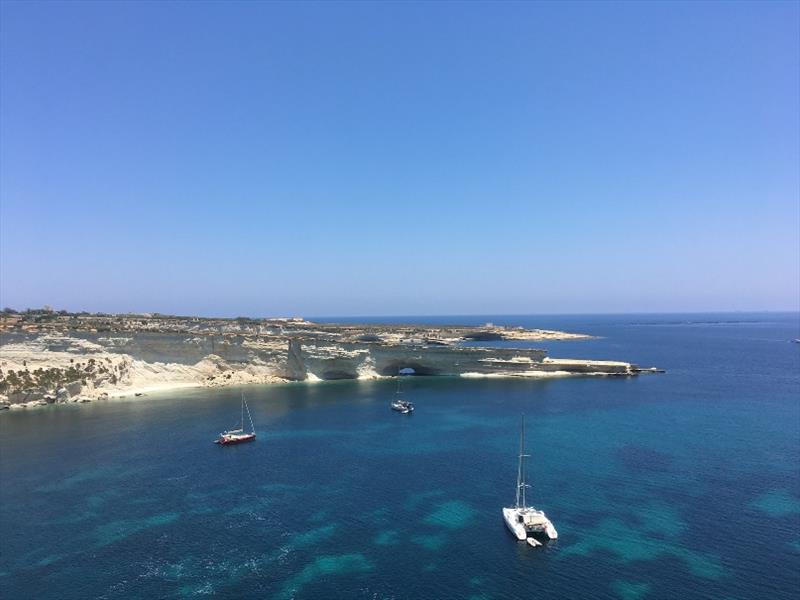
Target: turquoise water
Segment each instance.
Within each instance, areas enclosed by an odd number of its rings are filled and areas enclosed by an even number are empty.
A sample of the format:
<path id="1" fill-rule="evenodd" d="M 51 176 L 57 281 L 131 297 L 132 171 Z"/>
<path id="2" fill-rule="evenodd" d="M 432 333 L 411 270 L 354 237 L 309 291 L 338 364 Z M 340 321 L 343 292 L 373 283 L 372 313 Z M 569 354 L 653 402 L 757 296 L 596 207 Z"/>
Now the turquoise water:
<path id="1" fill-rule="evenodd" d="M 418 409 L 408 418 L 389 411 L 393 382 L 343 382 L 246 388 L 258 435 L 256 443 L 223 448 L 210 443 L 217 432 L 238 420 L 240 389 L 203 390 L 0 414 L 0 590 L 4 597 L 57 598 L 247 597 L 270 598 L 702 598 L 707 599 L 796 598 L 800 585 L 800 345 L 789 342 L 800 335 L 799 315 L 703 315 L 449 318 L 444 322 L 493 322 L 569 329 L 604 336 L 597 340 L 547 344 L 552 355 L 618 359 L 666 368 L 669 373 L 632 378 L 576 378 L 545 381 L 409 377 L 404 387 Z M 505 529 L 499 509 L 513 501 L 519 417 L 527 417 L 533 501 L 554 520 L 561 538 L 539 550 L 517 543 Z"/>

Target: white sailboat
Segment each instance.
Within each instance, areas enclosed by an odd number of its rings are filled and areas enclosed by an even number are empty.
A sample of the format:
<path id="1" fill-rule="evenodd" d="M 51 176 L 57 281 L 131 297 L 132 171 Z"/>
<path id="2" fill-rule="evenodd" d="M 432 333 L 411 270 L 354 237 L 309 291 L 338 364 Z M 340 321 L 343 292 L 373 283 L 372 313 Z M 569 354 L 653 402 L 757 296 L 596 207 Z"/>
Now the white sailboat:
<path id="1" fill-rule="evenodd" d="M 402 374 L 398 374 L 397 386 L 394 398 L 391 404 L 391 409 L 404 414 L 411 414 L 414 410 L 414 404 L 411 402 L 402 398 L 402 393 L 400 381 Z"/>
<path id="2" fill-rule="evenodd" d="M 242 405 L 241 424 L 239 428 L 225 431 L 219 434 L 219 438 L 213 442 L 222 445 L 229 445 L 252 441 L 256 439 L 256 436 L 252 419 L 250 412 L 244 397 L 244 393 L 242 393 Z M 249 433 L 244 431 L 244 415 L 246 409 L 251 426 L 251 430 Z"/>
<path id="3" fill-rule="evenodd" d="M 520 440 L 520 450 L 518 460 L 518 474 L 515 506 L 502 509 L 505 522 L 510 531 L 521 541 L 528 539 L 528 534 L 544 534 L 550 539 L 555 539 L 559 536 L 552 523 L 546 516 L 544 512 L 531 506 L 527 506 L 526 495 L 526 488 L 530 487 L 525 481 L 525 460 L 529 455 L 525 455 L 525 423 L 523 415 Z"/>

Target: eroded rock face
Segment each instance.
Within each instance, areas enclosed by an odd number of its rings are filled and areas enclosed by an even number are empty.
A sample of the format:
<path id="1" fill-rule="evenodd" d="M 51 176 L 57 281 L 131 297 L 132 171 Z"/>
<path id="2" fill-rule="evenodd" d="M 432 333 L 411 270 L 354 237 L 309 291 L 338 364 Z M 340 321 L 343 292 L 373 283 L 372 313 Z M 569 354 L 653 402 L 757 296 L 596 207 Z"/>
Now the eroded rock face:
<path id="1" fill-rule="evenodd" d="M 272 334 L 243 334 L 206 335 L 144 332 L 113 336 L 80 332 L 74 336 L 53 334 L 4 336 L 0 365 L 2 369 L 0 392 L 6 393 L 10 404 L 54 401 L 60 403 L 107 394 L 116 395 L 132 389 L 154 389 L 167 387 L 237 385 L 283 381 L 363 379 L 398 375 L 403 370 L 410 370 L 416 375 L 473 375 L 599 374 L 634 375 L 635 365 L 621 362 L 549 359 L 545 350 L 528 348 L 515 349 L 469 346 L 415 328 L 413 337 L 383 328 L 367 332 L 349 326 L 341 332 L 296 330 L 289 337 L 285 330 Z M 477 337 L 497 335 L 497 330 L 482 330 L 474 332 Z M 503 336 L 516 335 L 515 331 L 503 330 Z M 461 340 L 471 332 L 460 332 Z"/>
<path id="2" fill-rule="evenodd" d="M 301 381 L 307 379 L 308 373 L 302 355 L 300 342 L 293 339 L 288 342 L 287 358 L 285 363 L 285 367 L 281 375 L 289 380 L 296 381 Z"/>
<path id="3" fill-rule="evenodd" d="M 324 379 L 358 378 L 359 374 L 359 366 L 369 359 L 376 376 L 394 376 L 404 369 L 412 369 L 415 375 L 456 375 L 469 372 L 484 373 L 494 373 L 498 370 L 484 359 L 497 355 L 505 357 L 520 356 L 525 358 L 527 366 L 546 357 L 545 351 L 536 349 L 525 349 L 517 350 L 476 348 L 456 346 L 430 346 L 402 345 L 386 346 L 378 344 L 369 344 L 364 347 L 355 348 L 350 345 L 343 347 L 328 347 L 321 353 L 319 347 L 314 347 L 314 352 L 304 351 L 303 353 L 307 370 Z"/>

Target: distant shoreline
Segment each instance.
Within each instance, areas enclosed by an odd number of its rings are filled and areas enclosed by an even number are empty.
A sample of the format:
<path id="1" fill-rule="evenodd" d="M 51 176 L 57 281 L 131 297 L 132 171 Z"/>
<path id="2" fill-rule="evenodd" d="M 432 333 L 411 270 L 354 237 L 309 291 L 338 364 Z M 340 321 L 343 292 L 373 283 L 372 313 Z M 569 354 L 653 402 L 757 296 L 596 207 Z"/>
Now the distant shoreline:
<path id="1" fill-rule="evenodd" d="M 216 387 L 308 381 L 350 379 L 376 379 L 409 372 L 419 375 L 460 375 L 468 377 L 555 377 L 590 374 L 629 376 L 637 374 L 637 366 L 627 362 L 548 358 L 546 350 L 529 346 L 534 341 L 587 340 L 593 336 L 562 331 L 484 324 L 480 326 L 345 324 L 316 323 L 297 318 L 256 320 L 243 318 L 226 320 L 135 315 L 82 315 L 40 312 L 4 317 L 0 329 L 0 405 L 31 408 L 55 403 L 80 402 L 195 387 Z M 511 347 L 485 345 L 494 341 L 519 342 Z"/>

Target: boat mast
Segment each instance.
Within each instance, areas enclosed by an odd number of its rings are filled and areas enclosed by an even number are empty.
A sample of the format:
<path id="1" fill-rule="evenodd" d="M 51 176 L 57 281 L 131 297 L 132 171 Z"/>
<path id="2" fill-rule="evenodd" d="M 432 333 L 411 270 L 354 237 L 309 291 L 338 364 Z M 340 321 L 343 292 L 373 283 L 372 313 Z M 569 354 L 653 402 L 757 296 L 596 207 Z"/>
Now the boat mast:
<path id="1" fill-rule="evenodd" d="M 522 419 L 520 441 L 520 449 L 518 459 L 518 474 L 517 481 L 516 504 L 516 508 L 526 508 L 526 500 L 525 489 L 527 486 L 525 482 L 525 469 L 524 458 L 528 456 L 524 453 L 525 433 L 525 424 L 524 413 Z M 520 505 L 520 498 L 522 502 Z"/>
<path id="2" fill-rule="evenodd" d="M 247 410 L 249 420 L 251 424 L 251 433 L 255 433 L 254 430 L 254 426 L 251 414 L 249 410 L 249 406 L 247 405 L 245 400 L 244 405 Z"/>
<path id="3" fill-rule="evenodd" d="M 242 396 L 241 416 L 241 428 L 243 431 L 244 427 L 244 419 L 243 421 L 244 413 L 244 408 L 245 404 L 244 393 L 242 392 L 241 398 Z"/>

